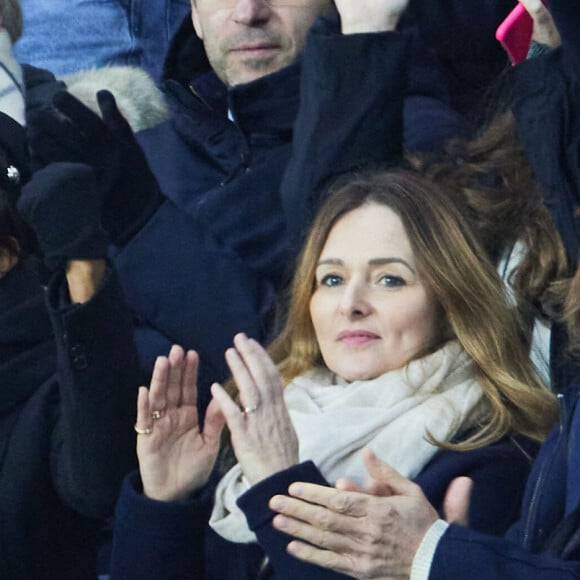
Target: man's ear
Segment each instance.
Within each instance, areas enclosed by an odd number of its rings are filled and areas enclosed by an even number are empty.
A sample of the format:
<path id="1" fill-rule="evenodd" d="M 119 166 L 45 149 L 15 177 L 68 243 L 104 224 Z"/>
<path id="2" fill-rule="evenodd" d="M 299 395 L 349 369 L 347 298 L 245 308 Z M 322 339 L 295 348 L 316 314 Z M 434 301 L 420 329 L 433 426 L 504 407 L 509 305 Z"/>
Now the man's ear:
<path id="1" fill-rule="evenodd" d="M 200 21 L 198 10 L 196 6 L 196 0 L 191 0 L 191 10 L 192 14 L 191 14 L 193 26 L 196 33 L 199 38 L 203 41 L 203 33 Z"/>

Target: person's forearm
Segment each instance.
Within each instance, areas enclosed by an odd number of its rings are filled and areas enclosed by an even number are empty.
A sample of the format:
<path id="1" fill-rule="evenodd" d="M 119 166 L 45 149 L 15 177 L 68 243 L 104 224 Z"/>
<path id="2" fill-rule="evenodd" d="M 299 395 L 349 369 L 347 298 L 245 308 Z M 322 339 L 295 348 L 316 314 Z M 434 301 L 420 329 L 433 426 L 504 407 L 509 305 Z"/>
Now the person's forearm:
<path id="1" fill-rule="evenodd" d="M 84 303 L 89 301 L 101 287 L 105 278 L 107 266 L 105 259 L 98 259 L 96 260 L 71 260 L 67 263 L 66 272 L 66 276 L 70 297 L 72 303 Z"/>

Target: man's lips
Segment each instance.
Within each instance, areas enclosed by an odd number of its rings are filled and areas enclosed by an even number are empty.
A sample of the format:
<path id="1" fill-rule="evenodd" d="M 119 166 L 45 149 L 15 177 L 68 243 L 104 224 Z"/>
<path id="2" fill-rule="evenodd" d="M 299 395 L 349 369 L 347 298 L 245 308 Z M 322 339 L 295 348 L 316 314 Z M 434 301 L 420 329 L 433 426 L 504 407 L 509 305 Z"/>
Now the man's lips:
<path id="1" fill-rule="evenodd" d="M 254 52 L 258 53 L 261 52 L 277 50 L 280 47 L 276 44 L 270 43 L 262 43 L 258 44 L 248 44 L 235 47 L 231 49 L 231 52 L 242 52 L 247 53 Z"/>
<path id="2" fill-rule="evenodd" d="M 337 338 L 338 341 L 350 346 L 363 345 L 368 343 L 372 341 L 380 339 L 380 336 L 370 331 L 364 330 L 347 330 L 340 332 Z"/>

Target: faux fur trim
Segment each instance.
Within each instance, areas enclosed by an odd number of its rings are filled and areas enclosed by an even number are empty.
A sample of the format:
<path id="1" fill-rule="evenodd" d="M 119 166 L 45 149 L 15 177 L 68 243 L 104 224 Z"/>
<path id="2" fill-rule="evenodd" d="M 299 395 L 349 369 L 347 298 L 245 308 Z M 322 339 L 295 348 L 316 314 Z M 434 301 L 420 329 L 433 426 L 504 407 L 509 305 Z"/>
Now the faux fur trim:
<path id="1" fill-rule="evenodd" d="M 69 92 L 98 114 L 100 113 L 96 98 L 96 93 L 104 89 L 109 90 L 115 97 L 119 110 L 128 121 L 134 132 L 152 127 L 168 119 L 168 110 L 166 101 L 164 96 L 151 77 L 141 68 L 130 66 L 106 66 L 106 67 L 91 69 L 64 76 L 60 78 L 67 86 Z"/>

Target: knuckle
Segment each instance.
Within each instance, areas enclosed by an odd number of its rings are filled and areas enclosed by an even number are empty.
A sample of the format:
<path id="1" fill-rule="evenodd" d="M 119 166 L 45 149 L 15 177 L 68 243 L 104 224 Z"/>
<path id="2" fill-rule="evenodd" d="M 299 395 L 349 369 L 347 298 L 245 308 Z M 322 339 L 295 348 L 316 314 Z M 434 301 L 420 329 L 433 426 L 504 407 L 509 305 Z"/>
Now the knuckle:
<path id="1" fill-rule="evenodd" d="M 334 520 L 334 516 L 331 511 L 325 510 L 320 513 L 318 520 L 318 525 L 321 530 L 326 531 L 331 531 L 333 528 Z"/>
<path id="2" fill-rule="evenodd" d="M 383 544 L 384 536 L 384 532 L 383 527 L 379 524 L 374 522 L 367 526 L 366 538 L 366 542 L 371 546 L 375 547 Z"/>
<path id="3" fill-rule="evenodd" d="M 353 563 L 354 570 L 356 571 L 356 577 L 362 579 L 373 578 L 374 561 L 368 554 L 363 554 L 358 557 Z"/>
<path id="4" fill-rule="evenodd" d="M 376 578 L 376 573 L 375 575 L 376 569 L 375 560 L 372 556 L 368 554 L 364 554 L 361 558 L 360 567 L 360 578 Z"/>
<path id="5" fill-rule="evenodd" d="M 347 514 L 353 510 L 355 506 L 355 502 L 353 501 L 351 496 L 344 492 L 338 492 L 331 500 L 331 508 L 335 511 L 341 514 Z"/>

